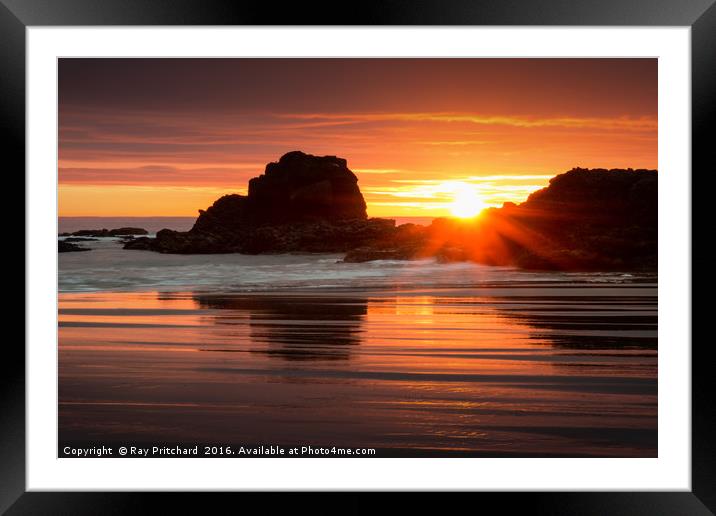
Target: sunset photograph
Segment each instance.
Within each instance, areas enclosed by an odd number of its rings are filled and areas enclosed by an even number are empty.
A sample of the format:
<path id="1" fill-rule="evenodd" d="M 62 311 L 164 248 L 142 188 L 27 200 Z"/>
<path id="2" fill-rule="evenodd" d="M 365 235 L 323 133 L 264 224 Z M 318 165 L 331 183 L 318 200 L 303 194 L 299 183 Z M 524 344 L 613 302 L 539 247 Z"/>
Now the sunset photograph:
<path id="1" fill-rule="evenodd" d="M 646 58 L 62 58 L 58 60 L 57 232 L 58 236 L 58 457 L 371 458 L 461 457 L 657 457 L 658 59 Z"/>

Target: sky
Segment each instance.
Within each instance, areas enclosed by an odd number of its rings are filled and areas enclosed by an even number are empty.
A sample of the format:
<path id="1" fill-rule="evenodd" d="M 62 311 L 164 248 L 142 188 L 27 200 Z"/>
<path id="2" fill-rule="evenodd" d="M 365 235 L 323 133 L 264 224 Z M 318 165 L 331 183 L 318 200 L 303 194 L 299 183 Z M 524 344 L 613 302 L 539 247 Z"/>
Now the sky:
<path id="1" fill-rule="evenodd" d="M 249 178 L 262 174 L 267 163 L 292 150 L 346 158 L 366 200 L 369 216 L 448 216 L 456 198 L 468 188 L 486 207 L 523 201 L 529 193 L 547 185 L 550 178 L 574 167 L 603 168 L 657 168 L 657 59 L 73 59 L 62 58 L 58 65 L 59 151 L 58 170 L 59 216 L 194 216 L 224 193 L 246 193 Z"/>

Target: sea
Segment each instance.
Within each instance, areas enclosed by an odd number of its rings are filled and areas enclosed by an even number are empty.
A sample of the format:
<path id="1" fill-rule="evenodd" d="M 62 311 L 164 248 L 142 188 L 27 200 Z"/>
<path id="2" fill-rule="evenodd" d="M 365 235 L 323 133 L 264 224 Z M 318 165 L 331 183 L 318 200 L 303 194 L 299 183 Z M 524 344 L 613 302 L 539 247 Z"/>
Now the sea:
<path id="1" fill-rule="evenodd" d="M 575 273 L 529 271 L 469 263 L 439 263 L 433 260 L 344 263 L 340 254 L 237 255 L 170 255 L 122 249 L 119 239 L 106 238 L 80 243 L 92 251 L 58 254 L 59 442 L 75 445 L 147 444 L 214 445 L 231 447 L 317 447 L 374 450 L 374 457 L 657 457 L 657 275 L 631 271 Z M 135 225 L 153 233 L 163 228 L 189 230 L 195 218 L 60 218 L 59 232 Z"/>

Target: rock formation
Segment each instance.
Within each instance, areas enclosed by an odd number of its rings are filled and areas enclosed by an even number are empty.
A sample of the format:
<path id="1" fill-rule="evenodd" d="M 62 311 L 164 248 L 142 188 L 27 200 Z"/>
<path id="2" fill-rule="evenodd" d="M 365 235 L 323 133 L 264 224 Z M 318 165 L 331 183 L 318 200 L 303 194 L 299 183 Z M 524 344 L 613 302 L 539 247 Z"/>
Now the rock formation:
<path id="1" fill-rule="evenodd" d="M 82 237 L 68 237 L 63 239 L 63 242 L 77 242 L 94 241 L 98 241 L 99 239 L 98 238 Z"/>
<path id="2" fill-rule="evenodd" d="M 75 244 L 62 241 L 58 241 L 58 253 L 70 252 L 74 252 L 89 251 L 92 250 Z"/>
<path id="3" fill-rule="evenodd" d="M 125 249 L 146 249 L 166 253 L 229 253 L 336 252 L 344 252 L 362 245 L 367 245 L 391 233 L 394 229 L 394 221 L 367 218 L 365 202 L 357 184 L 358 179 L 347 167 L 347 160 L 333 156 L 318 157 L 296 151 L 285 154 L 279 161 L 267 165 L 264 174 L 249 180 L 248 196 L 235 194 L 223 196 L 206 210 L 202 210 L 192 229 L 186 233 L 164 229 L 157 233 L 156 239 L 142 238 L 134 239 L 125 245 Z"/>
<path id="4" fill-rule="evenodd" d="M 150 250 L 165 253 L 232 253 L 343 252 L 347 263 L 386 259 L 403 260 L 432 257 L 442 261 L 469 261 L 534 269 L 579 270 L 654 269 L 657 263 L 657 172 L 653 170 L 611 169 L 574 169 L 552 178 L 548 187 L 535 192 L 522 204 L 506 203 L 500 208 L 490 208 L 474 219 L 437 219 L 428 227 L 409 224 L 396 226 L 394 220 L 367 218 L 365 201 L 358 187 L 356 176 L 347 168 L 346 160 L 332 156 L 318 157 L 296 151 L 286 154 L 277 162 L 268 164 L 264 174 L 250 180 L 247 196 L 234 194 L 222 197 L 200 214 L 190 232 L 179 232 L 165 229 L 158 232 L 156 238 L 140 237 L 127 241 L 124 248 Z"/>
<path id="5" fill-rule="evenodd" d="M 59 235 L 59 236 L 85 237 L 114 237 L 140 235 L 147 235 L 148 233 L 147 229 L 132 227 L 123 227 L 109 230 L 107 229 L 99 229 L 81 230 L 70 233 L 66 232 Z"/>
<path id="6" fill-rule="evenodd" d="M 507 203 L 501 208 L 490 208 L 474 220 L 438 219 L 406 243 L 399 240 L 376 242 L 372 245 L 350 251 L 344 259 L 350 263 L 389 258 L 393 259 L 435 257 L 442 261 L 460 261 L 469 260 L 492 265 L 506 265 L 533 269 L 578 270 L 653 269 L 657 266 L 657 240 L 658 224 L 657 201 L 657 174 L 656 170 L 590 169 L 576 168 L 552 178 L 549 186 L 533 193 L 522 204 Z"/>

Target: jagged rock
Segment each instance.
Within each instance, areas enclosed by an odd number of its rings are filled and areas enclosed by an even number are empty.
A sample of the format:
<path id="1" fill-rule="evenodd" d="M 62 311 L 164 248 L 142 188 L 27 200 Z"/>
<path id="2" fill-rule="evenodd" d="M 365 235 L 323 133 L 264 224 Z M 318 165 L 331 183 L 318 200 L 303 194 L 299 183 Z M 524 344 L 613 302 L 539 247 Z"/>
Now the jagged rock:
<path id="1" fill-rule="evenodd" d="M 346 252 L 345 263 L 377 260 L 403 260 L 433 257 L 442 262 L 471 261 L 492 265 L 505 265 L 531 269 L 575 270 L 654 269 L 657 264 L 657 174 L 656 170 L 574 169 L 553 178 L 548 187 L 533 193 L 521 204 L 505 203 L 502 208 L 490 208 L 474 220 L 437 219 L 428 227 L 406 224 L 395 228 L 395 221 L 383 219 L 367 219 L 364 200 L 358 188 L 356 176 L 347 168 L 345 160 L 331 156 L 317 157 L 294 151 L 285 155 L 277 162 L 267 165 L 265 174 L 249 181 L 249 196 L 230 195 L 220 198 L 199 217 L 189 232 L 161 230 L 155 239 L 136 238 L 126 243 L 124 249 L 143 249 L 166 253 L 227 253 Z"/>
<path id="2" fill-rule="evenodd" d="M 248 214 L 250 222 L 257 224 L 266 223 L 292 223 L 306 221 L 329 221 L 359 219 L 367 219 L 366 204 L 357 184 L 358 180 L 354 173 L 347 168 L 347 160 L 333 156 L 318 157 L 298 151 L 286 153 L 278 162 L 267 164 L 264 174 L 249 181 L 248 196 Z"/>
<path id="3" fill-rule="evenodd" d="M 297 151 L 283 155 L 278 162 L 267 164 L 264 174 L 249 180 L 248 196 L 234 194 L 223 196 L 206 210 L 202 210 L 192 229 L 186 233 L 162 229 L 153 240 L 135 239 L 125 244 L 124 249 L 146 249 L 164 253 L 229 253 L 234 252 L 250 254 L 296 252 L 344 252 L 367 243 L 387 238 L 395 229 L 394 221 L 367 218 L 365 202 L 357 184 L 357 177 L 348 169 L 346 160 L 332 156 L 317 157 Z"/>
<path id="4" fill-rule="evenodd" d="M 97 238 L 81 237 L 68 237 L 63 239 L 64 242 L 74 242 L 91 241 L 95 241 L 99 240 Z"/>
<path id="5" fill-rule="evenodd" d="M 99 229 L 81 230 L 70 233 L 62 233 L 58 236 L 88 237 L 111 237 L 137 235 L 147 235 L 148 231 L 142 228 L 128 227 L 121 227 L 123 228 L 110 229 Z"/>
<path id="6" fill-rule="evenodd" d="M 61 253 L 68 252 L 72 252 L 91 251 L 91 249 L 79 246 L 79 245 L 62 241 L 58 241 L 58 252 Z"/>
<path id="7" fill-rule="evenodd" d="M 126 241 L 123 247 L 124 249 L 145 250 L 151 250 L 152 243 L 156 240 L 148 237 L 139 237 Z"/>
<path id="8" fill-rule="evenodd" d="M 510 264 L 531 268 L 597 270 L 631 268 L 644 268 L 655 269 L 657 265 L 658 213 L 658 175 L 656 170 L 606 169 L 583 169 L 577 168 L 553 178 L 547 187 L 531 194 L 525 202 L 511 210 L 497 211 L 494 215 L 496 227 L 509 227 L 501 232 L 513 250 L 513 259 Z M 531 240 L 525 237 L 528 233 L 536 235 Z M 522 230 L 522 236 L 515 228 Z"/>
<path id="9" fill-rule="evenodd" d="M 297 151 L 284 154 L 278 161 L 268 164 L 263 175 L 250 179 L 247 196 L 235 194 L 223 196 L 205 211 L 200 210 L 200 215 L 191 230 L 218 233 L 241 231 L 248 226 L 296 224 L 305 222 L 336 221 L 367 218 L 365 202 L 357 184 L 358 179 L 347 167 L 347 160 L 333 156 L 318 157 Z"/>
<path id="10" fill-rule="evenodd" d="M 427 245 L 428 235 L 425 226 L 413 224 L 404 224 L 399 226 L 392 231 L 384 233 L 381 237 L 369 241 L 367 245 L 350 250 L 342 260 L 347 263 L 357 263 L 378 260 L 408 260 L 427 257 L 431 255 L 430 249 Z"/>
<path id="11" fill-rule="evenodd" d="M 200 231 L 179 232 L 165 229 L 157 233 L 156 239 L 141 237 L 125 243 L 124 249 L 138 249 L 177 254 L 210 254 L 234 252 L 248 254 L 297 252 L 322 253 L 345 252 L 358 246 L 385 239 L 395 231 L 395 224 L 393 220 L 372 218 L 365 220 L 358 219 L 339 221 L 333 223 L 323 222 L 277 225 L 267 225 L 245 228 L 241 231 L 219 234 Z"/>
<path id="12" fill-rule="evenodd" d="M 146 229 L 134 227 L 123 227 L 120 228 L 109 230 L 109 236 L 120 236 L 141 235 L 146 235 L 149 233 Z"/>
<path id="13" fill-rule="evenodd" d="M 349 252 L 344 261 L 365 261 L 383 259 L 412 259 L 431 256 L 443 262 L 468 260 L 491 265 L 506 265 L 529 269 L 578 270 L 656 269 L 657 265 L 658 214 L 657 209 L 657 172 L 653 170 L 611 169 L 574 169 L 552 179 L 549 186 L 532 194 L 522 204 L 505 203 L 503 207 L 488 209 L 475 220 L 437 219 L 428 227 L 417 231 L 413 238 L 421 244 L 416 247 L 415 242 L 376 242 L 369 246 Z"/>
<path id="14" fill-rule="evenodd" d="M 299 252 L 345 252 L 358 246 L 388 237 L 396 229 L 394 220 L 372 218 L 367 220 L 361 219 L 352 219 L 329 222 L 325 221 L 301 223 L 300 224 L 263 226 L 256 228 L 247 235 L 244 241 L 244 252 L 253 254 L 264 253 Z"/>

